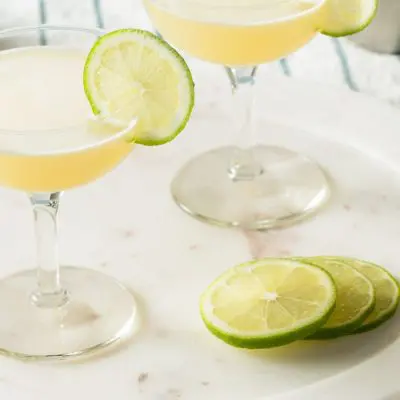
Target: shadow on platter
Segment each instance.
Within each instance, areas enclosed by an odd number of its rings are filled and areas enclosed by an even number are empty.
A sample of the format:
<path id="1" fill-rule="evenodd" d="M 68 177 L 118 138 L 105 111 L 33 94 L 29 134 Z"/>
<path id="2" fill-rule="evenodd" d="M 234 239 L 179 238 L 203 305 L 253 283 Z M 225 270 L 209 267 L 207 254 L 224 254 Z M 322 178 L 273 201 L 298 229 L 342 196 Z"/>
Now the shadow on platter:
<path id="1" fill-rule="evenodd" d="M 296 342 L 287 346 L 271 349 L 251 351 L 247 352 L 251 357 L 264 358 L 268 361 L 272 361 L 278 364 L 298 364 L 303 366 L 309 364 L 318 364 L 322 368 L 326 366 L 330 369 L 340 365 L 340 369 L 353 367 L 367 360 L 391 345 L 400 337 L 400 311 L 393 318 L 374 330 L 369 332 L 351 335 L 331 340 L 305 340 Z"/>
<path id="2" fill-rule="evenodd" d="M 76 358 L 68 359 L 66 365 L 70 364 L 74 365 L 79 364 L 83 364 L 92 361 L 97 361 L 105 359 L 111 356 L 117 355 L 126 351 L 131 344 L 136 341 L 143 331 L 146 324 L 146 321 L 144 317 L 145 313 L 145 303 L 142 297 L 133 291 L 129 286 L 125 285 L 125 286 L 135 299 L 136 305 L 136 312 L 131 330 L 126 336 L 113 343 L 86 355 L 83 355 Z M 57 363 L 60 360 L 53 360 Z"/>
<path id="3" fill-rule="evenodd" d="M 393 393 L 390 395 L 386 397 L 381 399 L 382 400 L 400 400 L 400 391 Z"/>

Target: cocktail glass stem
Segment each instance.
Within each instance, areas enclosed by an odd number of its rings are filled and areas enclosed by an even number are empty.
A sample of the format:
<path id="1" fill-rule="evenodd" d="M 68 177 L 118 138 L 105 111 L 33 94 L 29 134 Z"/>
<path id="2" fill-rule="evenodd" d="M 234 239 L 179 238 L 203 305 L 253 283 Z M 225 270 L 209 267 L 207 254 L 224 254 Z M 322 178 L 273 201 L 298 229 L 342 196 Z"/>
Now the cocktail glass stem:
<path id="1" fill-rule="evenodd" d="M 261 164 L 257 159 L 254 151 L 254 147 L 257 139 L 253 127 L 253 118 L 254 92 L 257 70 L 257 66 L 241 67 L 239 68 L 225 67 L 227 73 L 231 84 L 233 96 L 233 114 L 235 118 L 236 140 L 236 147 L 233 153 L 228 169 L 228 173 L 231 179 L 236 181 L 247 180 L 253 180 L 263 173 L 263 168 Z"/>
<path id="2" fill-rule="evenodd" d="M 224 66 L 231 84 L 233 94 L 232 115 L 236 137 L 233 146 L 220 147 L 201 154 L 187 162 L 178 172 L 171 184 L 171 190 L 174 200 L 184 211 L 201 220 L 221 226 L 231 226 L 254 230 L 283 227 L 305 218 L 317 210 L 329 197 L 329 185 L 324 172 L 317 164 L 303 155 L 279 145 L 264 145 L 257 142 L 256 134 L 259 130 L 253 121 L 257 65 L 235 67 Z M 282 141 L 286 140 L 284 135 L 287 129 L 282 129 L 283 134 Z M 298 143 L 291 143 L 295 149 Z M 271 132 L 277 138 L 278 134 Z"/>
<path id="3" fill-rule="evenodd" d="M 68 292 L 61 286 L 60 279 L 60 273 L 58 253 L 57 217 L 61 193 L 35 193 L 30 195 L 30 200 L 33 208 L 35 232 L 37 249 L 37 289 L 32 293 L 31 298 L 35 305 L 42 308 L 53 308 L 60 307 L 68 301 Z"/>

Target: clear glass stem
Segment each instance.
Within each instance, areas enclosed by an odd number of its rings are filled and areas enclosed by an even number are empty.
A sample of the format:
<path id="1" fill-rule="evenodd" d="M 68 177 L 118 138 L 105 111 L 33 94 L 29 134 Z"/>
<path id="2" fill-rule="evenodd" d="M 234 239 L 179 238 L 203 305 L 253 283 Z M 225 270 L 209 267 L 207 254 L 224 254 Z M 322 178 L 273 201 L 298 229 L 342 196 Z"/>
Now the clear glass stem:
<path id="1" fill-rule="evenodd" d="M 63 306 L 68 300 L 68 292 L 61 287 L 58 254 L 57 229 L 57 216 L 59 204 L 60 193 L 35 193 L 30 195 L 30 200 L 33 208 L 35 229 L 37 248 L 37 289 L 32 295 L 32 301 L 36 306 L 44 308 L 53 308 Z"/>
<path id="2" fill-rule="evenodd" d="M 263 173 L 262 165 L 257 161 L 254 150 L 256 139 L 253 124 L 254 90 L 257 66 L 250 67 L 243 67 L 237 68 L 229 67 L 225 67 L 227 73 L 231 83 L 233 96 L 233 114 L 235 118 L 235 128 L 237 125 L 237 136 L 235 149 L 227 172 L 232 180 L 252 180 Z"/>

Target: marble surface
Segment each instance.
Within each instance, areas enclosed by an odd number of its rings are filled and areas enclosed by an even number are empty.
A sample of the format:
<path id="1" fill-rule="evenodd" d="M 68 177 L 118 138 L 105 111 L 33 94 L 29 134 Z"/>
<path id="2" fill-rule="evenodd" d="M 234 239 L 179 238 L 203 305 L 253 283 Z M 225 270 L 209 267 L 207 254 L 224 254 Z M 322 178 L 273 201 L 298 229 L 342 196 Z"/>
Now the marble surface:
<path id="1" fill-rule="evenodd" d="M 121 166 L 98 182 L 66 193 L 62 201 L 60 217 L 61 263 L 88 266 L 118 278 L 135 293 L 140 305 L 140 319 L 137 332 L 129 342 L 91 360 L 50 364 L 24 363 L 0 357 L 0 398 L 15 400 L 64 400 L 87 398 L 129 400 L 250 400 L 255 399 L 330 400 L 340 395 L 343 400 L 396 400 L 400 398 L 395 366 L 400 358 L 399 318 L 370 334 L 323 344 L 295 344 L 284 349 L 251 353 L 235 350 L 214 339 L 204 328 L 198 314 L 198 296 L 208 283 L 226 268 L 243 261 L 264 256 L 305 255 L 331 253 L 364 257 L 383 264 L 400 276 L 399 256 L 396 251 L 400 233 L 400 180 L 399 111 L 370 97 L 349 92 L 338 53 L 343 48 L 357 89 L 394 103 L 400 100 L 399 67 L 397 57 L 372 54 L 348 42 L 319 37 L 308 46 L 288 59 L 291 79 L 283 78 L 285 71 L 279 62 L 261 69 L 258 86 L 257 122 L 261 142 L 287 145 L 317 159 L 330 172 L 335 193 L 328 207 L 314 219 L 288 229 L 260 233 L 221 229 L 197 222 L 180 211 L 169 197 L 169 182 L 179 166 L 201 151 L 232 142 L 234 134 L 229 122 L 229 85 L 221 69 L 190 59 L 197 85 L 197 106 L 188 128 L 174 143 L 155 149 L 137 148 Z M 104 25 L 108 28 L 127 26 L 151 27 L 138 1 L 118 0 L 109 1 L 55 0 L 40 1 L 15 0 L 0 4 L 0 24 L 5 27 L 43 22 L 91 26 Z M 34 248 L 32 218 L 27 199 L 21 193 L 0 189 L 0 232 L 2 276 L 33 266 Z"/>
<path id="2" fill-rule="evenodd" d="M 61 263 L 88 266 L 105 272 L 124 282 L 136 294 L 140 307 L 140 319 L 137 332 L 129 342 L 93 359 L 69 363 L 24 363 L 0 357 L 0 398 L 22 400 L 87 398 L 129 400 L 272 399 L 274 395 L 293 395 L 292 399 L 331 399 L 330 395 L 341 391 L 343 400 L 352 399 L 355 391 L 360 395 L 360 382 L 383 373 L 379 391 L 364 384 L 364 400 L 381 400 L 386 395 L 395 395 L 398 385 L 393 367 L 400 356 L 399 319 L 369 334 L 321 344 L 295 344 L 286 348 L 262 352 L 247 352 L 234 349 L 213 338 L 203 326 L 198 313 L 198 297 L 207 284 L 228 267 L 250 259 L 265 256 L 307 255 L 328 253 L 358 256 L 384 264 L 395 273 L 400 274 L 399 257 L 396 251 L 400 233 L 398 222 L 400 215 L 399 138 L 400 114 L 396 109 L 366 96 L 304 83 L 295 79 L 270 77 L 260 71 L 256 115 L 261 141 L 289 146 L 317 159 L 329 172 L 333 182 L 334 194 L 330 203 L 316 218 L 288 229 L 260 233 L 223 229 L 201 223 L 187 216 L 176 207 L 169 194 L 169 181 L 183 162 L 198 152 L 233 141 L 233 127 L 229 125 L 229 87 L 222 70 L 192 60 L 191 64 L 197 85 L 197 106 L 187 130 L 172 144 L 153 149 L 138 147 L 120 167 L 98 182 L 66 193 L 63 199 L 60 220 Z M 22 194 L 4 189 L 0 191 L 0 232 L 2 276 L 32 266 L 34 247 L 31 216 L 27 200 Z M 390 357 L 389 361 L 375 362 L 373 357 Z M 302 397 L 302 389 L 319 391 Z M 353 373 L 359 374 L 357 380 L 351 379 Z"/>

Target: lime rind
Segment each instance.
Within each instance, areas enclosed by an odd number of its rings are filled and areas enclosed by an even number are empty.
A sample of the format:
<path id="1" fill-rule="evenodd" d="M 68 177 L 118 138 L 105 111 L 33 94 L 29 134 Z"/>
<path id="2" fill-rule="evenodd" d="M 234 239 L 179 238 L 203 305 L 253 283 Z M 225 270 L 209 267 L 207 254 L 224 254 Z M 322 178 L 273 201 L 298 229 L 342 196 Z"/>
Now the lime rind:
<path id="1" fill-rule="evenodd" d="M 338 338 L 349 334 L 357 330 L 373 311 L 376 303 L 375 291 L 371 282 L 361 273 L 336 257 L 326 256 L 316 256 L 318 257 L 294 258 L 297 260 L 303 260 L 312 265 L 318 266 L 329 273 L 329 268 L 326 263 L 333 262 L 340 263 L 341 267 L 345 266 L 351 268 L 352 272 L 358 279 L 362 279 L 363 282 L 369 289 L 368 293 L 369 299 L 364 305 L 354 316 L 345 323 L 342 322 L 336 325 L 332 325 L 332 320 L 328 320 L 327 323 L 306 339 L 313 340 L 322 340 Z M 341 290 L 335 277 L 332 275 L 339 294 Z M 332 319 L 335 318 L 335 313 L 341 311 L 335 309 L 331 316 Z"/>
<path id="2" fill-rule="evenodd" d="M 357 260 L 368 264 L 380 269 L 386 274 L 396 287 L 397 291 L 397 295 L 392 304 L 392 308 L 385 313 L 382 313 L 382 316 L 376 319 L 375 323 L 366 324 L 360 327 L 357 331 L 362 332 L 368 331 L 375 328 L 392 317 L 396 312 L 399 306 L 400 302 L 400 285 L 398 279 L 393 275 L 385 268 L 381 266 L 375 264 L 368 261 L 361 260 Z"/>
<path id="3" fill-rule="evenodd" d="M 364 323 L 358 328 L 352 332 L 350 333 L 355 334 L 356 334 L 368 332 L 377 328 L 389 320 L 396 314 L 399 303 L 399 298 L 396 303 L 395 302 L 394 307 L 389 310 L 384 314 L 381 315 L 381 317 L 369 323 Z"/>
<path id="4" fill-rule="evenodd" d="M 202 318 L 209 331 L 216 337 L 228 344 L 235 347 L 249 349 L 265 349 L 284 346 L 299 340 L 303 340 L 313 334 L 320 327 L 326 323 L 334 309 L 334 304 L 326 313 L 313 323 L 303 326 L 295 331 L 289 331 L 266 336 L 255 336 L 237 335 L 218 329 L 212 324 L 202 315 Z"/>
<path id="5" fill-rule="evenodd" d="M 375 310 L 380 307 L 379 288 L 375 288 L 376 293 L 377 295 L 376 308 L 356 330 L 352 332 L 354 334 L 367 332 L 375 329 L 393 317 L 398 308 L 400 300 L 400 286 L 398 280 L 385 268 L 369 261 L 346 257 L 331 257 L 347 263 L 354 268 L 355 268 L 369 279 L 368 275 L 364 268 L 372 268 L 379 271 L 385 280 L 389 281 L 394 291 L 394 296 L 392 297 L 392 301 L 388 307 L 383 310 Z M 373 285 L 375 283 L 370 279 Z"/>
<path id="6" fill-rule="evenodd" d="M 200 299 L 200 311 L 201 317 L 207 328 L 213 335 L 225 342 L 235 347 L 251 349 L 270 348 L 286 345 L 297 340 L 303 339 L 316 331 L 328 321 L 335 308 L 336 294 L 336 289 L 333 280 L 329 274 L 321 268 L 302 261 L 283 259 L 274 259 L 270 258 L 253 261 L 242 264 L 231 269 L 224 273 L 211 284 L 203 293 Z M 317 314 L 310 318 L 299 323 L 294 327 L 277 329 L 272 331 L 267 329 L 261 332 L 255 332 L 251 334 L 245 334 L 230 327 L 224 322 L 219 320 L 212 312 L 212 305 L 209 300 L 215 288 L 225 284 L 228 279 L 238 274 L 245 274 L 247 269 L 250 274 L 253 268 L 262 266 L 267 268 L 271 265 L 284 265 L 296 268 L 308 268 L 313 270 L 323 281 L 325 286 L 330 294 L 326 301 Z"/>
<path id="7" fill-rule="evenodd" d="M 134 140 L 131 136 L 129 140 L 142 145 L 151 146 L 161 145 L 172 141 L 184 129 L 188 122 L 192 113 L 195 101 L 194 82 L 190 69 L 181 55 L 171 46 L 161 38 L 149 31 L 138 29 L 120 29 L 108 33 L 98 38 L 88 54 L 84 68 L 83 76 L 84 90 L 94 114 L 103 116 L 105 119 L 114 117 L 109 115 L 106 103 L 96 95 L 95 86 L 93 82 L 97 67 L 101 61 L 100 54 L 112 46 L 119 44 L 124 36 L 127 41 L 131 40 L 140 41 L 152 47 L 157 47 L 158 53 L 174 65 L 179 67 L 179 102 L 185 106 L 180 108 L 172 126 L 165 127 L 165 131 L 153 132 L 146 131 L 142 132 L 135 128 Z M 127 125 L 132 121 L 121 121 L 121 125 Z"/>
<path id="8" fill-rule="evenodd" d="M 360 32 L 369 26 L 375 17 L 377 13 L 379 5 L 379 0 L 326 0 L 325 11 L 324 9 L 325 15 L 329 20 L 325 19 L 323 26 L 320 30 L 320 33 L 332 37 L 343 37 L 352 35 Z M 356 14 L 354 10 L 354 4 L 366 4 L 368 8 L 365 16 L 356 22 L 343 20 L 344 11 L 353 18 Z"/>

